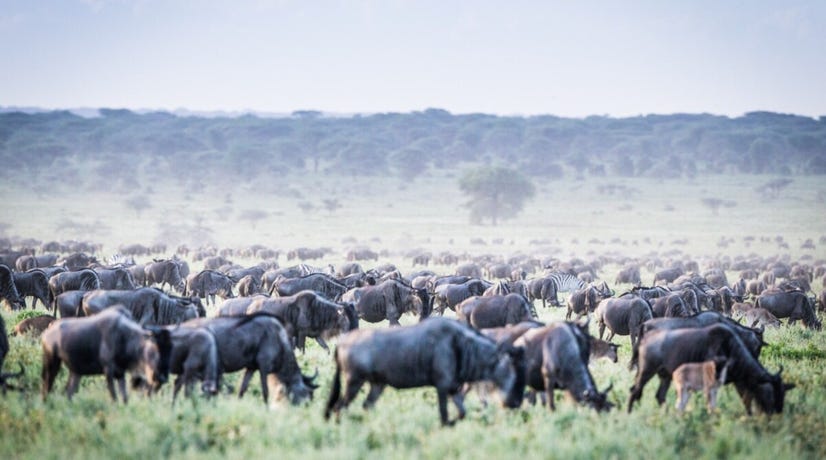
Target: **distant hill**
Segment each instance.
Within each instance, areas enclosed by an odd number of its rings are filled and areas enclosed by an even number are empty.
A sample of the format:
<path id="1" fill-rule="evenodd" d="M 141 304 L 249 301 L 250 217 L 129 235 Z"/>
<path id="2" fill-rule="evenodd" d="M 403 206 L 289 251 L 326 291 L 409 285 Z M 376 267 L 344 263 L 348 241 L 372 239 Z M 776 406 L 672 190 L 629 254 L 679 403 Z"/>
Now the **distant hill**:
<path id="1" fill-rule="evenodd" d="M 181 116 L 167 112 L 137 112 L 120 109 L 85 109 L 81 112 L 22 110 L 0 112 L 0 177 L 5 181 L 25 181 L 42 174 L 75 177 L 99 176 L 118 180 L 127 186 L 136 175 L 171 171 L 183 182 L 254 178 L 264 175 L 312 171 L 353 176 L 392 175 L 408 178 L 435 170 L 450 170 L 470 163 L 499 163 L 518 168 L 534 178 L 607 176 L 677 178 L 708 174 L 826 174 L 826 117 L 814 118 L 769 112 L 752 112 L 736 118 L 706 114 L 651 115 L 625 118 L 598 116 L 567 118 L 552 116 L 511 117 L 482 114 L 455 115 L 437 108 L 418 112 L 343 116 L 303 110 L 284 116 L 216 113 Z"/>

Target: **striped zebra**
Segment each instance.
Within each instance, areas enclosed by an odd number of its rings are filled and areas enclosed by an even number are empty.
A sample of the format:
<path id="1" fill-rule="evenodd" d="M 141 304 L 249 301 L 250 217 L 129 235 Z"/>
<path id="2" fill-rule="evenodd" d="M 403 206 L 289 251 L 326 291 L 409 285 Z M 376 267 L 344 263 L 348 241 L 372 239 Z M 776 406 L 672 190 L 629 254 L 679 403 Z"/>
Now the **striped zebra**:
<path id="1" fill-rule="evenodd" d="M 550 272 L 539 278 L 536 278 L 528 281 L 528 296 L 530 300 L 541 299 L 543 304 L 543 308 L 546 307 L 548 302 L 552 305 L 559 307 L 560 304 L 557 296 L 559 292 L 571 292 L 581 289 L 585 287 L 585 283 L 574 275 L 564 272 Z"/>

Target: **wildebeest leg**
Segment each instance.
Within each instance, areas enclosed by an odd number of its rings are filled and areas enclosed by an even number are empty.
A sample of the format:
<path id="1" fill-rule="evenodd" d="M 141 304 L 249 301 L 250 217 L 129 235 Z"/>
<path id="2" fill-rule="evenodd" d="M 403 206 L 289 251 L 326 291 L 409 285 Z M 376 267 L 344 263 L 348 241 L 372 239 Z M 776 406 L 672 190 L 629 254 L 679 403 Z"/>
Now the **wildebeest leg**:
<path id="1" fill-rule="evenodd" d="M 655 374 L 655 373 L 645 369 L 645 363 L 643 363 L 638 366 L 637 376 L 634 384 L 631 388 L 628 404 L 628 413 L 631 413 L 633 407 L 633 403 L 641 398 L 644 387 L 647 383 Z"/>
<path id="2" fill-rule="evenodd" d="M 346 378 L 344 397 L 337 404 L 335 410 L 338 413 L 340 409 L 347 407 L 355 398 L 364 382 L 364 380 L 349 374 Z"/>
<path id="3" fill-rule="evenodd" d="M 605 322 L 602 320 L 600 320 L 598 325 L 599 335 L 599 339 L 603 340 L 603 337 L 606 326 Z"/>
<path id="4" fill-rule="evenodd" d="M 671 377 L 665 377 L 662 375 L 660 375 L 660 384 L 657 391 L 656 396 L 659 405 L 662 405 L 665 401 L 668 389 L 669 389 L 671 381 Z"/>
<path id="5" fill-rule="evenodd" d="M 448 420 L 447 397 L 447 391 L 442 389 L 437 388 L 438 402 L 440 418 L 442 425 L 446 425 L 449 426 L 454 424 Z"/>
<path id="6" fill-rule="evenodd" d="M 173 406 L 175 402 L 178 394 L 183 383 L 183 373 L 176 378 L 174 382 L 173 397 Z M 185 391 L 185 396 L 189 396 Z"/>
<path id="7" fill-rule="evenodd" d="M 70 372 L 66 387 L 66 393 L 67 399 L 71 400 L 73 396 L 77 389 L 81 376 L 73 372 Z M 112 385 L 110 392 L 114 392 L 114 388 Z M 109 383 L 108 376 L 107 378 L 107 383 Z M 116 398 L 114 402 L 117 402 Z"/>
<path id="8" fill-rule="evenodd" d="M 372 407 L 380 396 L 384 389 L 386 385 L 377 383 L 371 383 L 369 392 L 363 404 L 363 409 L 368 410 Z"/>
<path id="9" fill-rule="evenodd" d="M 251 378 L 255 370 L 253 369 L 247 368 L 243 377 L 239 392 L 239 398 L 243 397 L 248 387 Z"/>
<path id="10" fill-rule="evenodd" d="M 128 404 L 128 399 L 125 380 L 125 378 L 122 374 L 117 380 L 120 391 L 124 404 Z M 151 388 L 150 390 L 147 391 L 151 391 Z"/>
<path id="11" fill-rule="evenodd" d="M 119 402 L 118 401 L 114 383 L 114 375 L 111 371 L 107 370 L 105 371 L 106 377 L 107 389 L 108 389 L 110 396 L 115 403 Z"/>
<path id="12" fill-rule="evenodd" d="M 716 398 L 718 387 L 707 387 L 705 393 L 707 404 L 707 410 L 709 414 L 713 413 L 716 406 Z"/>
<path id="13" fill-rule="evenodd" d="M 54 382 L 61 365 L 61 360 L 55 357 L 51 357 L 51 358 L 44 356 L 41 374 L 42 387 L 41 390 L 41 397 L 44 399 L 52 390 Z"/>
<path id="14" fill-rule="evenodd" d="M 329 347 L 325 341 L 322 337 L 316 337 L 315 340 L 329 355 L 330 351 Z"/>
<path id="15" fill-rule="evenodd" d="M 551 411 L 555 411 L 554 392 L 554 383 L 550 375 L 549 376 L 543 367 L 543 374 L 545 388 L 545 392 L 548 406 Z"/>
<path id="16" fill-rule="evenodd" d="M 464 404 L 464 395 L 460 390 L 452 396 L 453 401 L 457 408 L 458 412 L 458 419 L 464 419 L 466 415 L 466 410 Z"/>
<path id="17" fill-rule="evenodd" d="M 684 412 L 686 406 L 689 399 L 689 391 L 684 387 L 677 387 L 677 401 L 675 405 L 676 409 L 681 413 Z"/>
<path id="18" fill-rule="evenodd" d="M 749 416 L 753 415 L 752 408 L 753 393 L 743 384 L 739 382 L 735 382 L 735 387 L 745 407 L 746 411 Z"/>

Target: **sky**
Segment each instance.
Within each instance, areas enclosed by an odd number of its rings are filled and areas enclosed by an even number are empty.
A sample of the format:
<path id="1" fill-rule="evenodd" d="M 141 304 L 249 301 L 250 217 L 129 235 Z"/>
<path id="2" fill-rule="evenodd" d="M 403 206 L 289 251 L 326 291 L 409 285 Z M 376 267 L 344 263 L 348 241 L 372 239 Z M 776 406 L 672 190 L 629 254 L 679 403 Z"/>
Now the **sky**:
<path id="1" fill-rule="evenodd" d="M 308 109 L 341 114 L 415 111 L 438 107 L 454 113 L 485 113 L 501 115 L 615 116 L 680 113 L 709 113 L 734 117 L 757 109 L 816 117 L 826 114 L 826 0 L 557 1 L 421 0 L 257 0 L 0 0 L 0 106 L 64 109 L 96 107 L 167 110 L 289 112 Z"/>

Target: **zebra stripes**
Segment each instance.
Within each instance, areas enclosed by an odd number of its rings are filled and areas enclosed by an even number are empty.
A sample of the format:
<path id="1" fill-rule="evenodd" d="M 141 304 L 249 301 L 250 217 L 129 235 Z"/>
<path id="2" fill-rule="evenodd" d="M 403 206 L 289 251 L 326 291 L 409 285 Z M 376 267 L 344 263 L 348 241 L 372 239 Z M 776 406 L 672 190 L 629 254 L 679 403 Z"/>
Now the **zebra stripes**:
<path id="1" fill-rule="evenodd" d="M 557 293 L 562 292 L 571 292 L 582 289 L 586 286 L 586 283 L 581 280 L 576 276 L 569 273 L 561 272 L 552 272 L 544 276 L 553 281 L 556 288 Z"/>

